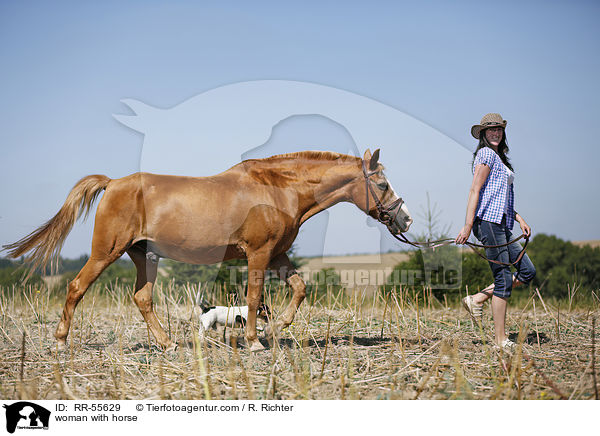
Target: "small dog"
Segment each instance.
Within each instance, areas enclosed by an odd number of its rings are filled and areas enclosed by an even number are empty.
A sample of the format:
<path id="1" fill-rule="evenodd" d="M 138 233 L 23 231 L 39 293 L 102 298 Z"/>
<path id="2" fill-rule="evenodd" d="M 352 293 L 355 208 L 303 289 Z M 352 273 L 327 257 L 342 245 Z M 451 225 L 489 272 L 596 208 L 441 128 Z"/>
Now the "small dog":
<path id="1" fill-rule="evenodd" d="M 197 305 L 201 308 L 202 312 L 200 316 L 200 330 L 199 332 L 200 338 L 204 338 L 204 333 L 211 328 L 216 329 L 218 325 L 226 326 L 232 328 L 238 326 L 245 327 L 248 315 L 248 306 L 210 306 L 202 297 L 198 296 L 196 301 Z M 271 316 L 271 312 L 269 308 L 266 304 L 260 304 L 257 310 L 257 317 L 263 319 L 267 324 Z"/>

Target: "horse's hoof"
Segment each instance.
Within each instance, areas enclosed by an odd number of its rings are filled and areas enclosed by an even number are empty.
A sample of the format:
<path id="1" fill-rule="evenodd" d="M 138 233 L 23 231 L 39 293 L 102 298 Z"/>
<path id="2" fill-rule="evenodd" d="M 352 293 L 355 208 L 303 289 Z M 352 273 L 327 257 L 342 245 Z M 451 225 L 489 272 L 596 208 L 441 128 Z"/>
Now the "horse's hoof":
<path id="1" fill-rule="evenodd" d="M 256 341 L 255 341 L 251 344 L 250 349 L 251 352 L 256 352 L 264 350 L 265 348 L 258 340 Z"/>
<path id="2" fill-rule="evenodd" d="M 57 340 L 55 350 L 59 351 L 60 352 L 67 351 L 68 347 L 67 348 L 66 340 Z"/>

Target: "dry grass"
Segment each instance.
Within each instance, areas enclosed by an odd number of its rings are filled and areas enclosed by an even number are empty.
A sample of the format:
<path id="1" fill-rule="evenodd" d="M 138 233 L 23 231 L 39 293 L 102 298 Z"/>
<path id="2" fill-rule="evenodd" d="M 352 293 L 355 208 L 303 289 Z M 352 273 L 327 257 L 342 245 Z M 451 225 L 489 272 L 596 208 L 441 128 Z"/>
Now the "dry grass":
<path id="1" fill-rule="evenodd" d="M 64 294 L 52 295 L 32 289 L 14 289 L 0 294 L 0 398 L 11 399 L 397 399 L 592 399 L 597 397 L 594 375 L 598 365 L 592 338 L 592 321 L 600 312 L 597 304 L 584 310 L 559 311 L 535 297 L 523 308 L 509 308 L 508 326 L 511 332 L 519 333 L 519 350 L 511 357 L 490 346 L 493 324 L 488 312 L 484 318 L 484 328 L 480 329 L 457 307 L 446 307 L 424 290 L 399 292 L 396 298 L 384 299 L 380 293 L 369 299 L 357 291 L 352 297 L 330 292 L 319 301 L 304 302 L 294 324 L 282 333 L 279 343 L 256 355 L 248 352 L 239 331 L 227 332 L 232 347 L 221 342 L 222 332 L 211 332 L 209 342 L 201 346 L 196 340 L 197 322 L 192 304 L 193 289 L 182 292 L 166 287 L 155 293 L 156 311 L 166 329 L 179 343 L 178 350 L 166 354 L 156 348 L 136 307 L 131 300 L 131 291 L 118 288 L 102 293 L 91 289 L 76 311 L 71 330 L 69 351 L 56 353 L 53 332 L 62 310 Z M 271 303 L 277 314 L 286 304 L 285 292 L 279 292 Z M 213 302 L 224 296 L 212 294 Z"/>

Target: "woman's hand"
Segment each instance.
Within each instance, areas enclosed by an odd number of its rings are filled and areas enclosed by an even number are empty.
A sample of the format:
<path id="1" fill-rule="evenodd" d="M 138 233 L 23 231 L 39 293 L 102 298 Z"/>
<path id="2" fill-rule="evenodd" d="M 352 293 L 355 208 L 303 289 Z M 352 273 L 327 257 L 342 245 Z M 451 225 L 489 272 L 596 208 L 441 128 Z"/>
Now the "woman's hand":
<path id="1" fill-rule="evenodd" d="M 461 230 L 455 240 L 455 243 L 459 244 L 463 244 L 467 241 L 469 237 L 471 232 L 472 226 L 466 225 L 461 229 Z"/>
<path id="2" fill-rule="evenodd" d="M 526 237 L 530 237 L 531 235 L 531 229 L 530 227 L 522 217 L 517 212 L 515 215 L 515 220 L 519 222 L 521 228 L 523 233 Z"/>
<path id="3" fill-rule="evenodd" d="M 520 226 L 522 230 L 523 234 L 525 234 L 526 237 L 530 237 L 531 233 L 531 229 L 529 225 L 522 219 L 520 222 Z"/>

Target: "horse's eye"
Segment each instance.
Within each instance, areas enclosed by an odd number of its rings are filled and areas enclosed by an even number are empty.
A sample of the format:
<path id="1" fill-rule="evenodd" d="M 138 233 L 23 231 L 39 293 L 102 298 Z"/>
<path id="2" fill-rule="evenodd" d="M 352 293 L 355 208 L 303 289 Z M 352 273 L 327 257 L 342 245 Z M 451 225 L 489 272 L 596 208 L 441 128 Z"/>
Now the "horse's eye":
<path id="1" fill-rule="evenodd" d="M 384 191 L 388 188 L 388 184 L 387 182 L 377 183 L 378 188 Z"/>

